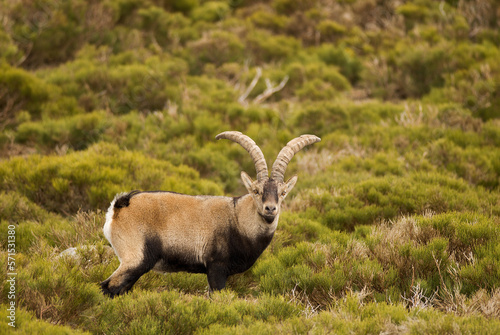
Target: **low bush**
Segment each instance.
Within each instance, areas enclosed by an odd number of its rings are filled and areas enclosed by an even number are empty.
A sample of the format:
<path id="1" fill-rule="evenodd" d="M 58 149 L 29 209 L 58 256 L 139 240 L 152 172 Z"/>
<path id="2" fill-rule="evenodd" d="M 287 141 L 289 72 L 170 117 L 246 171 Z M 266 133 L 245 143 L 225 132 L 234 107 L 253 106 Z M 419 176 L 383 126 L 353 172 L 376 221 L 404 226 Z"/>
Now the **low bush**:
<path id="1" fill-rule="evenodd" d="M 162 110 L 169 100 L 175 102 L 180 102 L 178 80 L 187 73 L 187 65 L 183 60 L 176 58 L 161 59 L 155 56 L 150 56 L 143 50 L 139 50 L 134 53 L 126 53 L 109 57 L 105 54 L 110 50 L 105 48 L 99 49 L 89 47 L 82 50 L 78 59 L 61 66 L 54 71 L 42 71 L 41 75 L 50 83 L 60 86 L 64 95 L 73 96 L 86 111 L 107 110 L 117 114 L 122 114 L 133 110 L 150 111 Z"/>
<path id="2" fill-rule="evenodd" d="M 276 13 L 270 8 L 266 5 L 262 4 L 254 10 L 247 18 L 252 24 L 258 28 L 267 29 L 271 30 L 277 33 L 282 32 L 289 22 L 289 18 L 287 16 L 278 14 Z"/>
<path id="3" fill-rule="evenodd" d="M 22 195 L 15 191 L 6 192 L 2 191 L 0 194 L 0 219 L 9 221 L 11 223 L 16 223 L 22 220 L 35 221 L 42 222 L 53 217 L 53 214 L 45 210 Z"/>
<path id="4" fill-rule="evenodd" d="M 302 110 L 296 112 L 293 120 L 293 124 L 304 132 L 309 132 L 321 136 L 336 129 L 348 130 L 352 127 L 351 116 L 345 108 L 337 104 L 321 102 L 322 103 L 311 104 Z"/>
<path id="5" fill-rule="evenodd" d="M 41 320 L 34 315 L 34 313 L 26 311 L 24 308 L 17 308 L 15 314 L 16 321 L 13 323 L 17 329 L 23 329 L 26 333 L 47 334 L 61 335 L 84 334 L 91 334 L 88 332 L 84 331 L 67 326 L 59 325 L 55 325 L 47 321 Z M 10 306 L 6 304 L 0 304 L 1 308 L 0 317 L 5 320 L 10 320 L 7 318 L 9 315 L 8 309 Z M 12 330 L 11 326 L 7 322 L 3 322 L 0 326 L 0 331 L 7 333 Z"/>
<path id="6" fill-rule="evenodd" d="M 200 6 L 193 9 L 190 14 L 194 21 L 204 21 L 213 22 L 221 20 L 225 18 L 228 14 L 230 10 L 230 7 L 228 3 L 217 1 L 207 1 Z"/>
<path id="7" fill-rule="evenodd" d="M 172 13 L 167 11 L 163 8 L 155 6 L 149 6 L 151 7 L 139 9 L 137 13 L 141 20 L 140 23 L 140 27 L 149 33 L 150 43 L 159 45 L 164 48 L 175 48 L 181 43 L 185 43 L 186 41 L 197 37 L 198 33 L 195 29 L 190 28 L 191 21 L 185 16 L 180 13 Z"/>
<path id="8" fill-rule="evenodd" d="M 190 60 L 190 69 L 191 73 L 196 74 L 200 73 L 205 63 L 212 63 L 218 66 L 228 62 L 243 62 L 244 45 L 236 35 L 230 32 L 220 31 L 214 31 L 213 33 L 204 36 L 200 39 L 187 44 L 187 49 L 186 58 Z"/>
<path id="9" fill-rule="evenodd" d="M 301 42 L 293 37 L 282 35 L 272 35 L 266 30 L 260 30 L 256 29 L 249 33 L 246 38 L 248 47 L 252 54 L 255 62 L 259 64 L 266 62 L 283 61 L 290 59 L 296 54 L 301 46 Z"/>
<path id="10" fill-rule="evenodd" d="M 41 113 L 41 107 L 45 101 L 49 99 L 49 89 L 44 82 L 32 74 L 24 70 L 12 67 L 4 62 L 0 62 L 0 127 L 5 127 L 16 123 L 16 115 L 22 110 L 26 110 L 35 118 L 39 118 Z"/>
<path id="11" fill-rule="evenodd" d="M 75 150 L 83 150 L 100 139 L 106 128 L 108 128 L 107 118 L 105 113 L 101 112 L 95 112 L 87 114 L 77 115 L 70 118 L 58 119 L 47 119 L 41 122 L 27 122 L 19 125 L 16 135 L 16 141 L 20 143 L 27 144 L 43 149 L 45 148 L 52 149 L 65 146 Z"/>
<path id="12" fill-rule="evenodd" d="M 84 41 L 83 26 L 86 17 L 78 14 L 87 11 L 85 2 L 79 1 L 72 3 L 68 3 L 57 5 L 52 3 L 46 4 L 44 2 L 35 0 L 24 3 L 5 3 L 5 12 L 9 14 L 11 21 L 10 25 L 18 43 L 22 46 L 23 52 L 25 52 L 26 58 L 25 62 L 33 66 L 38 66 L 45 63 L 54 63 L 67 61 Z"/>
<path id="13" fill-rule="evenodd" d="M 446 139 L 441 139 L 430 145 L 429 152 L 429 158 L 433 164 L 441 166 L 450 171 L 455 173 L 470 183 L 483 186 L 489 188 L 494 189 L 499 186 L 499 180 L 500 172 L 497 168 L 500 164 L 500 152 L 495 148 L 489 148 L 489 155 L 484 155 L 484 148 L 472 147 L 467 144 L 465 150 Z M 459 135 L 463 138 L 463 133 Z"/>
<path id="14" fill-rule="evenodd" d="M 367 239 L 367 244 L 384 268 L 395 268 L 399 274 L 400 288 L 415 286 L 417 282 L 427 292 L 439 292 L 441 299 L 445 300 L 447 294 L 456 289 L 461 293 L 470 296 L 479 289 L 493 290 L 497 284 L 493 281 L 478 280 L 480 276 L 491 279 L 491 275 L 486 273 L 486 268 L 492 266 L 496 267 L 494 259 L 495 252 L 491 247 L 495 244 L 497 225 L 490 219 L 484 216 L 470 213 L 447 213 L 436 215 L 428 214 L 424 216 L 402 218 L 376 227 Z"/>
<path id="15" fill-rule="evenodd" d="M 105 209 L 116 193 L 135 189 L 150 190 L 175 190 L 180 193 L 203 194 L 221 194 L 222 190 L 213 182 L 199 179 L 198 172 L 185 166 L 176 167 L 167 162 L 147 158 L 142 154 L 120 150 L 116 145 L 106 144 L 97 144 L 83 152 L 76 152 L 62 157 L 38 156 L 31 156 L 27 158 L 13 158 L 0 165 L 0 174 L 5 181 L 5 186 L 8 191 L 15 189 L 36 203 L 48 210 L 63 214 L 76 213 L 79 209 L 86 210 L 99 208 Z"/>
<path id="16" fill-rule="evenodd" d="M 0 27 L 0 61 L 5 61 L 9 64 L 15 64 L 16 60 L 22 57 L 21 53 L 18 47 L 14 42 L 11 36 L 7 33 L 3 27 Z"/>
<path id="17" fill-rule="evenodd" d="M 248 325 L 259 320 L 274 320 L 278 322 L 299 315 L 301 310 L 299 306 L 295 306 L 278 297 L 264 296 L 260 303 L 239 299 L 231 292 L 216 293 L 210 300 L 203 297 L 195 297 L 172 291 L 157 293 L 135 291 L 126 296 L 115 300 L 108 300 L 98 309 L 88 311 L 88 315 L 94 321 L 86 323 L 90 331 L 99 331 L 114 332 L 118 331 L 131 332 L 151 331 L 153 329 L 159 333 L 178 333 L 189 334 L 206 329 L 212 325 L 218 325 L 215 327 L 233 327 L 239 325 Z M 150 315 L 147 319 L 142 319 L 138 316 L 146 313 Z"/>
<path id="18" fill-rule="evenodd" d="M 351 84 L 356 84 L 360 78 L 363 67 L 362 63 L 352 50 L 345 48 L 339 48 L 332 44 L 323 43 L 317 50 L 318 55 L 320 59 L 324 62 L 329 65 L 334 65 L 338 67 L 342 75 L 343 75 L 350 80 Z"/>
<path id="19" fill-rule="evenodd" d="M 477 211 L 484 214 L 498 212 L 499 208 L 495 204 L 493 193 L 483 190 L 480 195 L 463 181 L 457 181 L 449 175 L 437 173 L 412 173 L 399 176 L 401 166 L 395 165 L 395 175 L 383 168 L 385 177 L 374 177 L 371 172 L 368 176 L 364 175 L 364 169 L 357 159 L 348 163 L 344 159 L 342 167 L 348 171 L 359 165 L 358 181 L 352 181 L 346 186 L 336 183 L 333 179 L 329 179 L 334 183 L 322 184 L 325 176 L 318 175 L 313 178 L 323 188 L 317 191 L 309 190 L 299 193 L 296 202 L 307 217 L 312 218 L 320 217 L 321 222 L 334 229 L 351 230 L 358 224 L 372 224 L 381 219 L 393 219 L 400 215 L 413 214 L 420 214 L 429 209 L 437 213 L 449 211 Z M 335 168 L 330 173 L 336 173 L 339 180 L 345 180 L 349 174 L 339 173 Z M 371 169 L 368 163 L 365 168 Z"/>

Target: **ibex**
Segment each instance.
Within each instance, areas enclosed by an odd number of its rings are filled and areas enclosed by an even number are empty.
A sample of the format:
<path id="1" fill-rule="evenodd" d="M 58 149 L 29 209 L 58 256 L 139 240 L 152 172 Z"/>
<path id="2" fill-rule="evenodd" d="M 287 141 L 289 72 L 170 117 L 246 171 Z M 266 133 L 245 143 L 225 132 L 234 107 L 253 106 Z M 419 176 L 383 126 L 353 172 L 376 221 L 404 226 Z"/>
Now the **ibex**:
<path id="1" fill-rule="evenodd" d="M 270 243 L 277 227 L 282 202 L 295 185 L 298 176 L 291 177 L 288 181 L 284 182 L 285 171 L 290 161 L 297 152 L 307 145 L 320 141 L 319 137 L 312 135 L 303 135 L 290 141 L 279 153 L 273 165 L 270 178 L 263 153 L 251 138 L 239 132 L 229 131 L 217 135 L 215 139 L 229 139 L 239 144 L 248 151 L 254 162 L 258 178 L 255 182 L 245 172 L 241 172 L 241 178 L 249 194 L 238 197 L 206 196 L 193 196 L 164 191 L 146 192 L 135 191 L 116 195 L 108 210 L 103 230 L 105 236 L 111 244 L 120 261 L 120 266 L 108 279 L 101 283 L 103 293 L 112 297 L 127 292 L 141 276 L 152 269 L 162 272 L 175 272 L 182 271 L 207 274 L 209 292 L 224 289 L 228 276 L 243 272 L 250 268 Z"/>

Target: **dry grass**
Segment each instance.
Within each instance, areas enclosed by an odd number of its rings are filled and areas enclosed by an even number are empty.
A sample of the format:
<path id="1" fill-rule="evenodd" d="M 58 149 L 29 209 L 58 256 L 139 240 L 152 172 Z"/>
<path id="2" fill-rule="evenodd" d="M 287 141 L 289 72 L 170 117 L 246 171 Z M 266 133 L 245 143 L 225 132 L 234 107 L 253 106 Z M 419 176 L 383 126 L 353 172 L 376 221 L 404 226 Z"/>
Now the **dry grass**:
<path id="1" fill-rule="evenodd" d="M 500 318 L 500 289 L 496 289 L 491 292 L 481 289 L 475 292 L 471 297 L 462 293 L 462 285 L 459 271 L 461 264 L 456 258 L 453 252 L 449 256 L 447 264 L 443 265 L 443 259 L 439 259 L 432 253 L 437 272 L 440 280 L 440 284 L 435 291 L 430 291 L 421 287 L 415 272 L 415 264 L 399 252 L 399 247 L 406 244 L 411 244 L 413 249 L 425 245 L 431 240 L 440 236 L 438 231 L 428 226 L 419 225 L 417 217 L 409 217 L 405 216 L 393 221 L 384 222 L 373 228 L 373 235 L 378 241 L 372 251 L 374 255 L 382 264 L 393 265 L 400 271 L 400 275 L 404 278 L 411 278 L 411 286 L 409 294 L 404 293 L 401 297 L 403 304 L 410 310 L 417 309 L 436 308 L 445 312 L 455 314 L 459 316 L 467 316 L 479 314 L 491 318 Z M 475 256 L 471 251 L 465 261 L 468 263 L 472 262 Z M 435 214 L 427 212 L 424 217 L 431 218 Z M 447 282 L 444 277 L 448 278 Z"/>
<path id="2" fill-rule="evenodd" d="M 300 192 L 287 203 L 283 204 L 285 205 L 284 209 L 296 212 L 305 211 L 308 207 L 317 205 L 314 203 L 317 201 L 321 201 L 321 198 L 325 196 L 330 196 L 337 197 L 341 195 L 339 190 L 334 188 L 328 191 L 323 188 L 315 187 L 317 188 L 308 189 L 304 191 Z"/>
<path id="3" fill-rule="evenodd" d="M 304 305 L 303 313 L 306 318 L 310 318 L 317 314 L 324 306 L 313 301 L 312 302 L 307 293 L 299 289 L 298 288 L 298 283 L 293 289 L 285 294 L 285 297 L 290 303 L 298 305 Z"/>
<path id="4" fill-rule="evenodd" d="M 50 232 L 59 247 L 60 251 L 70 248 L 82 245 L 88 245 L 104 239 L 102 229 L 105 219 L 105 213 L 99 210 L 95 212 L 91 211 L 79 211 L 70 221 L 70 229 L 61 231 L 54 229 Z"/>
<path id="5" fill-rule="evenodd" d="M 453 289 L 450 289 L 443 285 L 441 291 L 433 302 L 431 307 L 434 307 L 445 312 L 455 314 L 459 316 L 482 315 L 488 318 L 500 318 L 500 289 L 496 289 L 492 292 L 487 292 L 486 290 L 482 289 L 478 291 L 472 296 L 468 297 L 460 292 L 460 283 L 457 283 Z"/>
<path id="6" fill-rule="evenodd" d="M 408 263 L 408 258 L 399 252 L 399 248 L 404 245 L 409 244 L 415 247 L 426 242 L 437 235 L 428 229 L 423 229 L 418 225 L 415 217 L 409 216 L 404 216 L 397 219 L 382 223 L 373 228 L 373 237 L 378 241 L 372 250 L 374 255 L 382 264 L 395 266 L 399 271 L 402 277 L 412 277 L 412 288 L 415 283 L 415 269 L 413 265 Z"/>
<path id="7" fill-rule="evenodd" d="M 304 173 L 312 175 L 325 171 L 334 164 L 346 157 L 355 156 L 353 157 L 363 158 L 367 156 L 367 150 L 355 141 L 351 142 L 353 143 L 345 142 L 341 146 L 335 150 L 324 149 L 320 151 L 313 149 L 307 151 L 296 157 L 298 169 L 302 174 Z"/>

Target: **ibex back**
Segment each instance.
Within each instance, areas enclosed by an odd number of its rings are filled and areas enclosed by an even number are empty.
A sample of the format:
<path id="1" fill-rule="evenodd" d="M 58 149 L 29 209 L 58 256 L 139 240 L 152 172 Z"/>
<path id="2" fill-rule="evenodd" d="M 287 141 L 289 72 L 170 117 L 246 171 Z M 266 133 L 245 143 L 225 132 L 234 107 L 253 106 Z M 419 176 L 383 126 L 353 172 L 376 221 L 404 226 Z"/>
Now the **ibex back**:
<path id="1" fill-rule="evenodd" d="M 182 271 L 207 274 L 210 291 L 224 289 L 228 276 L 248 270 L 270 243 L 277 227 L 282 202 L 296 183 L 297 175 L 284 182 L 286 167 L 295 154 L 305 146 L 321 140 L 315 135 L 303 135 L 291 141 L 282 149 L 273 165 L 270 178 L 263 153 L 253 140 L 240 132 L 230 131 L 217 135 L 215 139 L 229 139 L 239 144 L 248 151 L 254 162 L 257 173 L 257 180 L 253 181 L 245 172 L 241 172 L 241 178 L 249 193 L 240 197 L 194 196 L 162 191 L 146 192 L 133 191 L 116 195 L 108 210 L 103 231 L 120 261 L 120 266 L 108 279 L 101 283 L 103 293 L 112 297 L 127 292 L 141 276 L 152 269 L 162 272 L 173 272 Z"/>

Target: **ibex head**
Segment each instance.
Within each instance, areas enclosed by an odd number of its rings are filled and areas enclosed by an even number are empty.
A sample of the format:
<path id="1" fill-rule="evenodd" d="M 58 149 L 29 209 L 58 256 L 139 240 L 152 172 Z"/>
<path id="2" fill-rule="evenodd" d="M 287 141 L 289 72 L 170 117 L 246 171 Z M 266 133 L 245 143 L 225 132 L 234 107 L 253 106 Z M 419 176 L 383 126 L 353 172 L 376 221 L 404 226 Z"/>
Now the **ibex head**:
<path id="1" fill-rule="evenodd" d="M 295 185 L 298 177 L 295 175 L 285 182 L 284 175 L 287 167 L 290 161 L 297 152 L 307 145 L 318 142 L 322 139 L 314 135 L 303 135 L 292 140 L 280 151 L 272 167 L 271 176 L 269 178 L 267 166 L 264 156 L 261 150 L 250 137 L 236 131 L 227 131 L 216 136 L 216 139 L 229 139 L 239 144 L 248 151 L 255 164 L 257 175 L 257 180 L 252 180 L 250 176 L 245 172 L 241 172 L 241 177 L 244 185 L 254 200 L 259 215 L 269 224 L 273 223 L 279 215 L 282 202 Z"/>

